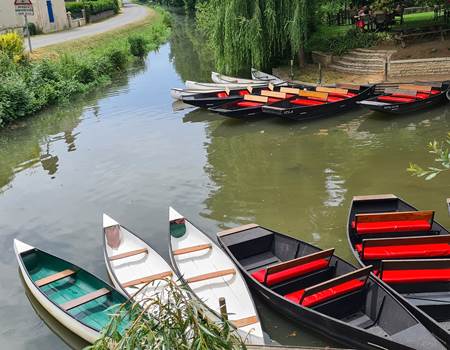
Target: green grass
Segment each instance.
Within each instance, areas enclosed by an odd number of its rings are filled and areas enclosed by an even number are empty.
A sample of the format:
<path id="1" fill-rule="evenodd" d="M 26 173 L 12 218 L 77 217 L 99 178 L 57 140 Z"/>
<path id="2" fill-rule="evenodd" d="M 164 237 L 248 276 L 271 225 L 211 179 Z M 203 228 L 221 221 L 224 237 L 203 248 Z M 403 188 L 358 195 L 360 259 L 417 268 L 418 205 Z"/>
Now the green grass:
<path id="1" fill-rule="evenodd" d="M 422 13 L 416 13 L 404 15 L 404 19 L 403 24 L 396 23 L 392 28 L 394 29 L 417 28 L 429 26 L 437 24 L 444 24 L 442 15 L 436 22 L 434 19 L 434 12 L 426 12 Z M 398 17 L 396 21 L 398 22 Z"/>

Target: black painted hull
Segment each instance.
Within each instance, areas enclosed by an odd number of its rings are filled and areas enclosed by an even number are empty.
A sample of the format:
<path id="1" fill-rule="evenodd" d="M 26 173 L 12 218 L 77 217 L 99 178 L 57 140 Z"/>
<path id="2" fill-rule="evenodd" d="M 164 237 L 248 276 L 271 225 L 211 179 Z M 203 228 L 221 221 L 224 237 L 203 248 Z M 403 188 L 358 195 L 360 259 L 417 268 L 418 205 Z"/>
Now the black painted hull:
<path id="1" fill-rule="evenodd" d="M 445 91 L 440 94 L 429 98 L 424 100 L 421 100 L 410 103 L 402 103 L 382 105 L 368 105 L 361 103 L 360 105 L 365 108 L 375 111 L 390 114 L 400 115 L 403 114 L 416 112 L 435 107 L 443 104 L 448 102 Z"/>
<path id="2" fill-rule="evenodd" d="M 355 108 L 358 107 L 357 102 L 364 100 L 372 96 L 375 90 L 375 86 L 371 86 L 356 96 L 341 101 L 315 106 L 296 107 L 286 108 L 278 104 L 271 106 L 262 106 L 262 113 L 278 116 L 287 119 L 298 121 L 334 116 L 339 113 L 343 113 Z"/>
<path id="3" fill-rule="evenodd" d="M 430 329 L 432 329 L 434 334 L 438 336 L 446 345 L 449 350 L 450 348 L 450 331 L 439 325 L 439 321 L 434 319 L 429 311 L 427 309 L 422 310 L 418 307 L 411 304 L 406 297 L 408 296 L 400 290 L 397 290 L 396 286 L 390 286 L 381 280 L 380 281 L 382 284 L 391 289 L 398 299 L 410 312 L 414 314 L 417 319 Z M 355 216 L 359 211 L 355 209 L 355 200 L 352 200 L 348 216 L 347 231 L 347 239 L 351 250 L 356 260 L 361 267 L 369 265 L 363 261 L 355 248 L 356 240 L 355 236 L 352 232 L 352 222 Z M 364 208 L 361 212 L 368 213 L 372 212 L 393 211 L 397 208 L 403 211 L 416 211 L 416 208 L 399 198 L 397 200 L 399 204 L 390 204 L 392 205 L 380 203 L 380 205 L 369 209 L 369 207 Z M 435 221 L 433 224 L 432 230 L 438 232 L 436 234 L 445 235 L 450 233 L 447 229 L 437 222 Z M 447 308 L 441 310 L 450 310 L 450 305 L 443 304 L 441 308 Z"/>

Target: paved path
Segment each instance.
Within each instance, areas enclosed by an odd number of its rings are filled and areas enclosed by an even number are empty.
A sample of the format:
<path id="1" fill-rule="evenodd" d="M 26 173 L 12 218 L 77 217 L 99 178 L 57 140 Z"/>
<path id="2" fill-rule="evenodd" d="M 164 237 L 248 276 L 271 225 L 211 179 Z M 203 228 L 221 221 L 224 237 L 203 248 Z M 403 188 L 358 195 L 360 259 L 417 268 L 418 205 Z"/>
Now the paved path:
<path id="1" fill-rule="evenodd" d="M 103 33 L 144 19 L 150 12 L 147 7 L 135 4 L 129 4 L 125 4 L 120 14 L 104 21 L 65 31 L 49 34 L 34 36 L 31 39 L 33 49 L 77 39 L 87 36 Z"/>

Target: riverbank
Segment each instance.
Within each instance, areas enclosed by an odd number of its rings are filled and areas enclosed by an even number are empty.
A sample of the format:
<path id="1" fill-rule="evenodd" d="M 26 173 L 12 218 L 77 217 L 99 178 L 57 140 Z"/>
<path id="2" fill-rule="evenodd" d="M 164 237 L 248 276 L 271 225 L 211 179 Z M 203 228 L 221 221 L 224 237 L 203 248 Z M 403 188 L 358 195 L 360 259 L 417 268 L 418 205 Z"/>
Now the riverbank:
<path id="1" fill-rule="evenodd" d="M 71 97 L 91 91 L 100 86 L 109 85 L 114 79 L 116 75 L 123 71 L 135 61 L 141 59 L 149 52 L 154 50 L 167 40 L 170 34 L 170 21 L 169 14 L 161 8 L 154 8 L 149 11 L 149 16 L 142 21 L 105 33 L 38 49 L 30 56 L 24 55 L 18 57 L 4 53 L 0 55 L 0 77 L 3 82 L 0 87 L 0 128 L 16 120 L 33 115 L 50 106 L 69 101 Z"/>

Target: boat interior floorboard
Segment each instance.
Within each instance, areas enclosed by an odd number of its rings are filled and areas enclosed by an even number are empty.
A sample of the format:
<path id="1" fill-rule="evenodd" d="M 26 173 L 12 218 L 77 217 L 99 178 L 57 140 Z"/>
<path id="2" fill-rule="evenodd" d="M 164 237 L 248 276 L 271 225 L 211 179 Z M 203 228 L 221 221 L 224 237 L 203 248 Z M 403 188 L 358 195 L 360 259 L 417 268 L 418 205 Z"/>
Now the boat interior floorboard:
<path id="1" fill-rule="evenodd" d="M 241 263 L 245 269 L 251 273 L 254 270 L 258 270 L 263 267 L 266 266 L 281 262 L 281 260 L 270 251 L 266 251 L 266 252 L 249 257 L 241 260 Z"/>
<path id="2" fill-rule="evenodd" d="M 374 321 L 367 315 L 362 312 L 357 312 L 357 313 L 347 316 L 341 320 L 353 326 L 358 327 L 365 329 L 370 326 L 373 325 Z"/>

